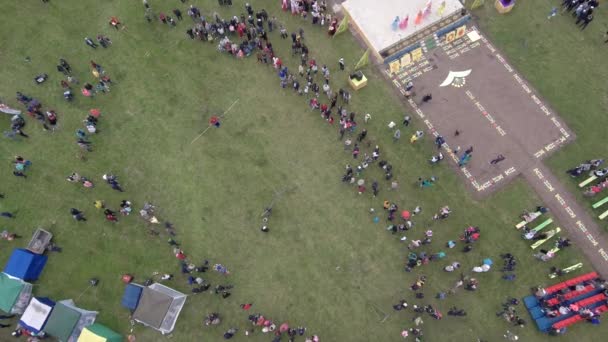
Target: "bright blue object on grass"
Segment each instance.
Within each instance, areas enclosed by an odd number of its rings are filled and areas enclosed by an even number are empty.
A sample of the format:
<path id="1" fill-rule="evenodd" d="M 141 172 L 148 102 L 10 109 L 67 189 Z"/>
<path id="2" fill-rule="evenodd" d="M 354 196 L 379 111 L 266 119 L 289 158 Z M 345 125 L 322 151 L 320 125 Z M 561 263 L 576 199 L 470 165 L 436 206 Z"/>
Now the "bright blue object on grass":
<path id="1" fill-rule="evenodd" d="M 531 295 L 530 296 L 524 297 L 523 300 L 526 307 L 526 308 L 530 309 L 535 307 L 539 305 L 539 303 L 535 296 Z"/>
<path id="2" fill-rule="evenodd" d="M 4 273 L 17 278 L 27 281 L 34 281 L 38 279 L 47 261 L 47 257 L 46 256 L 33 253 L 25 249 L 14 249 L 4 269 Z"/>
<path id="3" fill-rule="evenodd" d="M 133 311 L 137 308 L 143 289 L 141 285 L 131 283 L 126 286 L 121 302 L 122 306 L 127 308 Z"/>
<path id="4" fill-rule="evenodd" d="M 542 309 L 541 307 L 537 306 L 533 308 L 532 308 L 529 310 L 531 317 L 535 320 L 544 316 L 545 314 Z"/>

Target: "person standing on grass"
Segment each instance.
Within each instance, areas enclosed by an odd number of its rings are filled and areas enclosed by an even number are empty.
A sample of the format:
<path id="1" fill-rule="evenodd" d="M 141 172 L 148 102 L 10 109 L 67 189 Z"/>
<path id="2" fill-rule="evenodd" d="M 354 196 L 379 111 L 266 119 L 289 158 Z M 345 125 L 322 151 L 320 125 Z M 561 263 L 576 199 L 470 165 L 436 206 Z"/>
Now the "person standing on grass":
<path id="1" fill-rule="evenodd" d="M 183 19 L 182 14 L 180 10 L 176 8 L 176 9 L 173 10 L 173 12 L 177 19 L 180 21 Z"/>
<path id="2" fill-rule="evenodd" d="M 0 216 L 7 218 L 15 219 L 15 215 L 9 212 L 2 212 L 1 211 Z"/>
<path id="3" fill-rule="evenodd" d="M 411 121 L 411 117 L 409 115 L 405 115 L 403 121 L 403 125 L 406 127 L 408 127 Z"/>
<path id="4" fill-rule="evenodd" d="M 344 58 L 340 58 L 338 64 L 339 62 L 339 67 L 341 71 L 344 71 L 345 69 L 345 65 Z"/>
<path id="5" fill-rule="evenodd" d="M 104 214 L 107 220 L 111 222 L 118 222 L 118 219 L 115 212 L 109 209 L 105 209 L 104 212 Z"/>
<path id="6" fill-rule="evenodd" d="M 556 16 L 558 11 L 557 7 L 553 7 L 551 10 L 550 15 L 549 13 L 548 19 L 550 20 L 551 18 Z"/>
<path id="7" fill-rule="evenodd" d="M 331 99 L 330 109 L 332 109 L 336 106 L 338 97 L 338 94 L 334 94 L 334 95 Z"/>
<path id="8" fill-rule="evenodd" d="M 412 143 L 412 144 L 419 140 L 419 139 L 423 137 L 424 133 L 425 132 L 420 131 L 416 131 L 411 137 L 410 139 L 410 143 Z"/>
<path id="9" fill-rule="evenodd" d="M 120 28 L 121 23 L 117 17 L 112 16 L 110 19 L 110 20 L 109 24 L 117 30 Z"/>
<path id="10" fill-rule="evenodd" d="M 393 137 L 393 141 L 396 142 L 400 139 L 401 135 L 401 133 L 399 129 L 398 129 L 394 132 Z"/>
<path id="11" fill-rule="evenodd" d="M 86 38 L 84 39 L 86 44 L 91 47 L 95 49 L 99 46 L 93 41 L 93 40 L 88 37 L 84 37 Z"/>
<path id="12" fill-rule="evenodd" d="M 361 142 L 364 140 L 367 134 L 367 130 L 365 129 L 363 129 L 359 134 L 357 138 L 358 141 Z"/>
<path id="13" fill-rule="evenodd" d="M 584 30 L 593 19 L 594 19 L 593 14 L 590 13 L 586 15 L 583 20 L 584 20 L 582 24 L 581 25 L 581 30 Z"/>
<path id="14" fill-rule="evenodd" d="M 355 144 L 353 148 L 353 149 L 352 153 L 353 159 L 357 159 L 360 151 L 360 149 L 358 145 L 359 144 Z"/>
<path id="15" fill-rule="evenodd" d="M 103 67 L 92 60 L 90 60 L 90 65 L 93 70 L 97 71 L 100 75 L 104 73 Z"/>
<path id="16" fill-rule="evenodd" d="M 14 163 L 15 165 L 15 170 L 13 171 L 13 175 L 17 177 L 21 177 L 26 178 L 28 177 L 24 174 L 26 167 L 29 163 L 29 161 L 25 161 L 22 157 L 16 155 Z"/>
<path id="17" fill-rule="evenodd" d="M 75 220 L 78 221 L 87 221 L 87 220 L 84 215 L 84 213 L 75 208 L 71 208 L 70 211 L 70 213 Z"/>

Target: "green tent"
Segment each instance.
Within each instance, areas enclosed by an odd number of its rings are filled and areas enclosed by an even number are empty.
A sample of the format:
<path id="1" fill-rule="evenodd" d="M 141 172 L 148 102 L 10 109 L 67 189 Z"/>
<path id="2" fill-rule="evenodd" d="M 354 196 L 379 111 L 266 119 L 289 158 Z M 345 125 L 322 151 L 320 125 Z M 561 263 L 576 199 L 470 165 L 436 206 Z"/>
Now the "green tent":
<path id="1" fill-rule="evenodd" d="M 62 300 L 64 301 L 57 302 L 44 328 L 44 330 L 47 334 L 57 338 L 57 341 L 66 342 L 75 340 L 80 334 L 84 327 L 93 324 L 97 316 L 97 312 L 84 310 L 76 307 L 72 300 Z"/>
<path id="2" fill-rule="evenodd" d="M 32 290 L 32 285 L 17 278 L 12 277 L 4 273 L 0 273 L 0 310 L 8 314 L 22 314 L 27 306 L 31 298 Z"/>
<path id="3" fill-rule="evenodd" d="M 92 325 L 84 328 L 81 334 L 78 339 L 78 342 L 122 342 L 123 340 L 121 335 L 106 327 L 98 323 Z"/>

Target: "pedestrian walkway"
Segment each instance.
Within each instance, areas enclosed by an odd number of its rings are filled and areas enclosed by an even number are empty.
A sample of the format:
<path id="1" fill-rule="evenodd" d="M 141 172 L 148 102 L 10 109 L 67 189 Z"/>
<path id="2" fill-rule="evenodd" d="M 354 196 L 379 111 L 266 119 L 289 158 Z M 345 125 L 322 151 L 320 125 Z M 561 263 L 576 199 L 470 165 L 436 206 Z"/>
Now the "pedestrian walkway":
<path id="1" fill-rule="evenodd" d="M 576 200 L 576 199 L 552 173 L 549 169 L 540 162 L 538 162 L 522 172 L 523 176 L 530 184 L 542 200 L 545 205 L 560 222 L 560 226 L 564 228 L 568 231 L 570 239 L 576 244 L 589 260 L 598 273 L 600 273 L 604 278 L 608 277 L 608 239 L 605 233 L 595 221 Z"/>

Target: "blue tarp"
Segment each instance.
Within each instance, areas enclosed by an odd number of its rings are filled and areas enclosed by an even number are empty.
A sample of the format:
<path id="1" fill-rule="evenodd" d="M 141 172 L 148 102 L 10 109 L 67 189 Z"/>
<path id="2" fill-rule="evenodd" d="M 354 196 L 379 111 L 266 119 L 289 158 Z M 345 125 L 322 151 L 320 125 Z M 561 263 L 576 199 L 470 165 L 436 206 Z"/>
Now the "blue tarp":
<path id="1" fill-rule="evenodd" d="M 565 315 L 561 315 L 553 318 L 545 316 L 540 318 L 536 320 L 537 327 L 543 332 L 547 332 L 551 329 L 552 325 L 558 322 L 569 318 L 574 316 L 576 314 L 573 312 L 569 312 L 569 313 Z"/>
<path id="2" fill-rule="evenodd" d="M 538 319 L 544 316 L 545 314 L 542 309 L 541 307 L 537 306 L 529 310 L 530 315 L 531 315 L 534 320 Z"/>
<path id="3" fill-rule="evenodd" d="M 524 297 L 523 300 L 526 307 L 526 308 L 530 309 L 539 305 L 539 303 L 535 296 L 531 295 L 530 296 Z"/>
<path id="4" fill-rule="evenodd" d="M 133 311 L 137 308 L 143 289 L 140 285 L 134 284 L 128 284 L 125 289 L 121 302 L 122 306 L 127 308 Z"/>
<path id="5" fill-rule="evenodd" d="M 14 249 L 4 269 L 4 273 L 17 278 L 27 281 L 34 281 L 38 279 L 47 261 L 47 257 L 46 256 L 33 253 L 25 249 Z"/>

